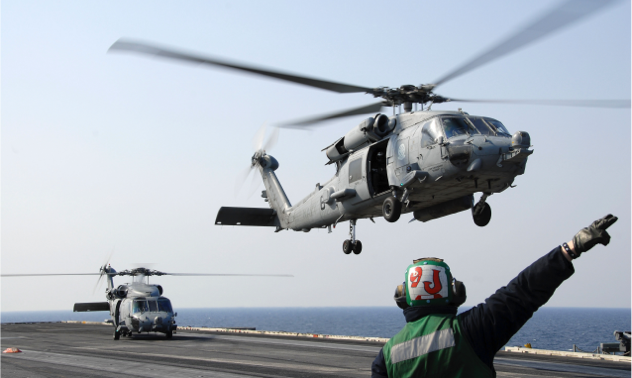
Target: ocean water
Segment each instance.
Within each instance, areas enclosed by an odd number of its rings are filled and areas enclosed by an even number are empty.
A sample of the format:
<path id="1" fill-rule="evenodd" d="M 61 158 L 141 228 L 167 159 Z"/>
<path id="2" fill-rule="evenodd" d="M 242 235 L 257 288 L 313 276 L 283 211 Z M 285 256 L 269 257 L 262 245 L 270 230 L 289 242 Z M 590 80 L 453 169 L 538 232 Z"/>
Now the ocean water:
<path id="1" fill-rule="evenodd" d="M 342 308 L 219 308 L 197 309 L 175 309 L 178 313 L 177 322 L 179 326 L 220 327 L 247 327 L 259 330 L 282 331 L 339 335 L 369 336 L 390 338 L 406 324 L 401 310 L 396 307 L 344 307 Z M 572 350 L 573 344 L 586 351 L 592 352 L 603 342 L 615 342 L 613 331 L 629 331 L 631 327 L 631 309 L 557 308 L 541 308 L 527 323 L 506 345 L 511 346 L 521 346 L 530 342 L 533 348 L 559 350 Z M 20 322 L 77 320 L 102 321 L 109 317 L 107 312 L 85 313 L 74 313 L 70 311 L 51 311 L 47 312 L 2 312 L 0 318 L 3 323 Z"/>

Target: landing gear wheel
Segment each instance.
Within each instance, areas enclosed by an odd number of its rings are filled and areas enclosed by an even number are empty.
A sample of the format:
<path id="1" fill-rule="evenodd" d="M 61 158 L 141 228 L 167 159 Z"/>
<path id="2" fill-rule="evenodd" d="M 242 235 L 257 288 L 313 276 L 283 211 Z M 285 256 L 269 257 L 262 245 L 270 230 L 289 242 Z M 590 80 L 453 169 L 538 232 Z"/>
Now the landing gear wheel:
<path id="1" fill-rule="evenodd" d="M 173 335 L 172 331 L 171 330 L 166 332 L 166 337 L 167 339 L 171 339 Z"/>
<path id="2" fill-rule="evenodd" d="M 353 253 L 357 255 L 358 255 L 361 253 L 362 249 L 362 245 L 361 241 L 357 240 L 353 246 Z"/>
<path id="3" fill-rule="evenodd" d="M 383 216 L 388 222 L 396 222 L 400 217 L 401 213 L 402 203 L 396 198 L 390 196 L 384 200 L 382 208 Z"/>
<path id="4" fill-rule="evenodd" d="M 484 227 L 490 222 L 492 214 L 490 205 L 486 203 L 481 204 L 483 205 L 476 205 L 472 210 L 473 219 L 475 224 L 480 227 Z"/>
<path id="5" fill-rule="evenodd" d="M 350 239 L 349 241 L 348 239 L 343 242 L 343 251 L 345 254 L 349 254 L 352 252 L 353 246 Z"/>
<path id="6" fill-rule="evenodd" d="M 115 329 L 113 335 L 113 339 L 115 340 L 119 340 L 120 338 L 121 333 Z"/>

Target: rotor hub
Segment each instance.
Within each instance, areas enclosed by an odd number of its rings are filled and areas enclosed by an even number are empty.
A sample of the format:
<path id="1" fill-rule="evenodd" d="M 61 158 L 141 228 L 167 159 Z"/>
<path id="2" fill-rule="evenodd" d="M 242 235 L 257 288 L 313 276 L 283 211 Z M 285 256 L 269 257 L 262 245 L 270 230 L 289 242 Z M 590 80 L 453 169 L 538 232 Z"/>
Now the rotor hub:
<path id="1" fill-rule="evenodd" d="M 434 94 L 432 91 L 436 85 L 434 84 L 422 84 L 418 86 L 410 85 L 403 85 L 398 88 L 378 87 L 366 92 L 373 95 L 376 98 L 382 98 L 385 106 L 398 106 L 407 103 L 418 103 L 420 104 L 450 102 L 450 99 Z"/>

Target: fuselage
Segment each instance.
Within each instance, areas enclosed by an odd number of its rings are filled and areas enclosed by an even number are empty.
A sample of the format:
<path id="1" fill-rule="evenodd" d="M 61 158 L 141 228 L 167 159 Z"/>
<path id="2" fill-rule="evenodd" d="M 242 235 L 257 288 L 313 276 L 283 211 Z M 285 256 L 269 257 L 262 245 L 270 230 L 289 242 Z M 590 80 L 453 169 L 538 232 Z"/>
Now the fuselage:
<path id="1" fill-rule="evenodd" d="M 402 196 L 406 187 L 405 204 L 401 213 L 413 212 L 418 220 L 427 221 L 447 214 L 440 204 L 449 204 L 450 208 L 462 206 L 464 210 L 471 207 L 472 195 L 477 192 L 489 194 L 502 192 L 510 187 L 516 176 L 524 174 L 527 158 L 533 151 L 528 150 L 530 139 L 526 132 L 517 132 L 512 136 L 500 122 L 492 118 L 473 116 L 463 112 L 443 111 L 423 111 L 400 114 L 389 118 L 395 125 L 391 133 L 377 141 L 368 140 L 357 148 L 342 154 L 340 159 L 334 162 L 337 168 L 336 175 L 293 206 L 289 203 L 272 169 L 260 166 L 268 196 L 283 197 L 270 199 L 270 203 L 279 216 L 280 228 L 307 231 L 312 228 L 328 226 L 343 221 L 382 216 L 382 204 L 387 196 Z"/>
<path id="2" fill-rule="evenodd" d="M 134 282 L 130 284 L 122 285 L 111 291 L 109 297 L 111 315 L 116 327 L 122 334 L 126 334 L 148 332 L 161 332 L 170 335 L 177 327 L 173 310 L 169 299 L 162 296 L 162 287 L 159 285 L 152 285 L 139 282 Z"/>

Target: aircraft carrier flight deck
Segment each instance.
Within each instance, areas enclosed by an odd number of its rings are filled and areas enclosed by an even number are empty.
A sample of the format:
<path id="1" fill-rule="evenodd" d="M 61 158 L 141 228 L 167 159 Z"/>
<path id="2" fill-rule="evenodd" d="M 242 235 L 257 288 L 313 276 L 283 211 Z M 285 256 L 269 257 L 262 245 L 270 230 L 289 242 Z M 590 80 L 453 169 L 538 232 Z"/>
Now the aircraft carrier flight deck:
<path id="1" fill-rule="evenodd" d="M 1 325 L 1 349 L 18 348 L 22 353 L 1 354 L 2 376 L 22 378 L 79 377 L 110 377 L 114 376 L 137 377 L 311 377 L 369 377 L 371 363 L 382 346 L 382 342 L 370 341 L 225 333 L 179 329 L 170 341 L 161 333 L 141 334 L 132 338 L 124 337 L 116 341 L 112 339 L 112 327 L 98 324 L 64 323 L 9 323 Z M 620 361 L 553 356 L 529 355 L 502 351 L 498 353 L 494 364 L 499 377 L 630 377 L 630 360 Z"/>

